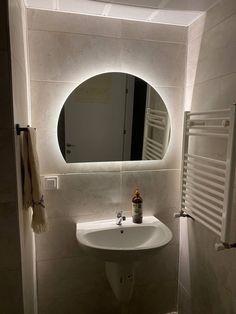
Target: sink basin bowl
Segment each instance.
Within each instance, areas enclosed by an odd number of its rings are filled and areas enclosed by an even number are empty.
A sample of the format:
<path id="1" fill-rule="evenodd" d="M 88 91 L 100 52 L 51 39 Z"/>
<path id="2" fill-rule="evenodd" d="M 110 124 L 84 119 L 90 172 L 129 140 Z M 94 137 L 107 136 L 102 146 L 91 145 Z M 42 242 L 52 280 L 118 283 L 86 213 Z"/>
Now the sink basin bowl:
<path id="1" fill-rule="evenodd" d="M 91 255 L 106 261 L 118 262 L 121 261 L 132 261 L 142 259 L 151 255 L 159 249 L 169 243 L 172 238 L 172 234 L 168 227 L 153 216 L 144 216 L 142 224 L 134 224 L 131 217 L 126 219 L 121 226 L 116 225 L 115 219 L 104 220 L 82 223 L 77 223 L 77 228 L 76 233 L 77 239 L 81 246 Z"/>

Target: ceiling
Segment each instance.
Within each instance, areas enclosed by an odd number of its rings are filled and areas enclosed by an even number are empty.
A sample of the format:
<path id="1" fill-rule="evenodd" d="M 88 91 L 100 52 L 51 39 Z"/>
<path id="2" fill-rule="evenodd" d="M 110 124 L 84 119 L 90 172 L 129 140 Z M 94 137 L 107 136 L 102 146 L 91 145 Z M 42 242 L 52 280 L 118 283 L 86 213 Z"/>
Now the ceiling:
<path id="1" fill-rule="evenodd" d="M 194 21 L 211 7 L 216 4 L 219 0 L 105 0 L 101 1 L 95 0 L 25 0 L 26 5 L 27 7 L 65 12 L 70 12 L 91 15 L 102 16 L 106 16 L 111 18 L 115 18 L 148 22 L 155 23 L 159 23 L 184 26 L 188 26 L 194 22 Z"/>

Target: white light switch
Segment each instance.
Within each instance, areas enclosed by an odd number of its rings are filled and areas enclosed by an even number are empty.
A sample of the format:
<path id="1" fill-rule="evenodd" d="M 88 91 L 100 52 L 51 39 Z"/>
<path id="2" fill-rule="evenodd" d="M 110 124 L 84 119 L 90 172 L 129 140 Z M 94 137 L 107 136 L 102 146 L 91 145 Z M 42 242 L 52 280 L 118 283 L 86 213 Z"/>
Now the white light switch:
<path id="1" fill-rule="evenodd" d="M 59 188 L 59 180 L 58 176 L 47 176 L 49 177 L 44 177 L 44 189 L 47 190 L 58 190 Z"/>

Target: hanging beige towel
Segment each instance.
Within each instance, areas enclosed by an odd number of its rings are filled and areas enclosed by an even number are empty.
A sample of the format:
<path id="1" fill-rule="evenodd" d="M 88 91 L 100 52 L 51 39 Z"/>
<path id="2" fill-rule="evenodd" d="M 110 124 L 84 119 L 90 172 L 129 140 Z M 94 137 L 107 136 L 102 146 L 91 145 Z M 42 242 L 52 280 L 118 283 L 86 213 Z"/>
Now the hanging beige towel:
<path id="1" fill-rule="evenodd" d="M 24 178 L 23 193 L 24 209 L 27 210 L 31 207 L 33 211 L 32 220 L 31 224 L 32 228 L 35 233 L 39 233 L 47 231 L 47 223 L 46 214 L 41 186 L 40 181 L 39 164 L 38 159 L 36 148 L 36 132 L 34 128 L 28 127 L 28 131 L 24 132 L 23 137 L 23 158 Z"/>

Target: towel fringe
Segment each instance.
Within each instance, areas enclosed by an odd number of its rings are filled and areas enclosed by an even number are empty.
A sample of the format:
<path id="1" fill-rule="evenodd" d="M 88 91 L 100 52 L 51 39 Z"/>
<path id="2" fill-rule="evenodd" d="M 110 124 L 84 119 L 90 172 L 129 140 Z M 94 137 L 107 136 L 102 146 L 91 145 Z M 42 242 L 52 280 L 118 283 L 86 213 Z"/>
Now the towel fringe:
<path id="1" fill-rule="evenodd" d="M 36 223 L 33 221 L 32 220 L 31 226 L 34 232 L 38 234 L 48 231 L 48 224 L 40 224 Z"/>

